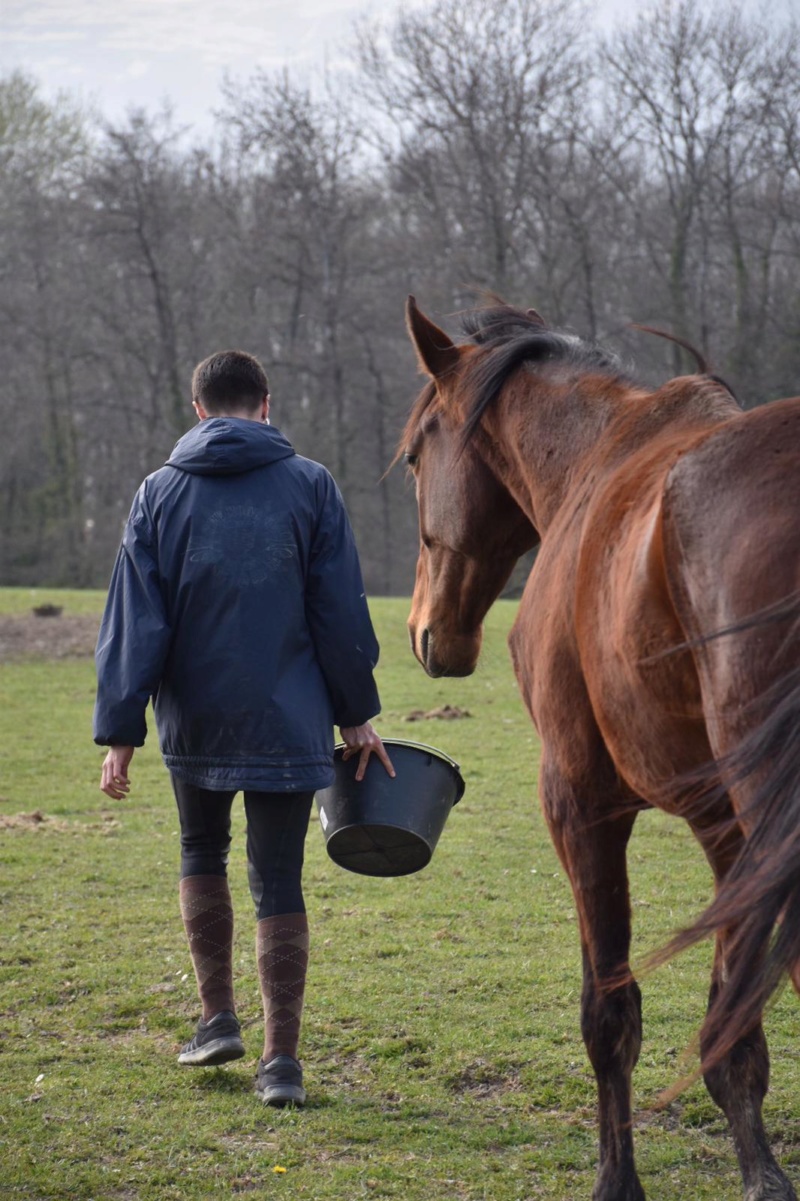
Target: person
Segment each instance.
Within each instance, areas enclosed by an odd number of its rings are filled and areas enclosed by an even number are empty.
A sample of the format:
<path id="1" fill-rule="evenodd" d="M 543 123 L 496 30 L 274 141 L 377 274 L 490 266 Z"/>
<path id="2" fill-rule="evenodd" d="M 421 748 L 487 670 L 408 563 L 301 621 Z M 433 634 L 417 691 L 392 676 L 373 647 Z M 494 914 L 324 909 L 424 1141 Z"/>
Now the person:
<path id="1" fill-rule="evenodd" d="M 200 423 L 178 441 L 167 463 L 144 480 L 132 505 L 113 572 L 96 648 L 97 694 L 94 717 L 94 742 L 108 747 L 99 787 L 112 799 L 128 797 L 133 750 L 146 742 L 146 707 L 152 696 L 162 752 L 177 802 L 181 834 L 180 905 L 203 1011 L 195 1034 L 177 1057 L 182 1065 L 216 1065 L 245 1055 L 234 998 L 232 962 L 233 912 L 227 878 L 232 799 L 244 793 L 248 879 L 256 914 L 256 952 L 266 1031 L 255 1091 L 268 1105 L 301 1104 L 306 1100 L 298 1048 L 310 938 L 302 887 L 304 846 L 314 792 L 333 782 L 333 726 L 339 726 L 347 757 L 359 755 L 356 776 L 360 780 L 373 753 L 394 776 L 389 756 L 370 720 L 381 708 L 373 674 L 379 651 L 368 611 L 354 538 L 339 490 L 326 468 L 295 453 L 287 439 L 269 423 L 269 383 L 260 362 L 242 351 L 223 351 L 200 362 L 192 377 L 192 402 Z"/>

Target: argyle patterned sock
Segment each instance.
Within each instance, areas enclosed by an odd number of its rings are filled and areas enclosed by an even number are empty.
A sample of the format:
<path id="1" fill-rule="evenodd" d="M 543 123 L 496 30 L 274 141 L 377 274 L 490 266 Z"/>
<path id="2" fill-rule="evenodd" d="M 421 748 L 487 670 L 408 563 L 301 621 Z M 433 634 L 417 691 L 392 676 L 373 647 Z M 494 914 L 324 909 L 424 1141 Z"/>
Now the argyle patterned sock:
<path id="1" fill-rule="evenodd" d="M 265 1041 L 263 1058 L 265 1062 L 280 1054 L 289 1055 L 296 1059 L 298 1046 L 308 960 L 309 944 L 308 922 L 305 912 L 285 915 L 276 915 L 257 922 L 256 950 L 265 1022 Z"/>
<path id="2" fill-rule="evenodd" d="M 228 883 L 225 877 L 210 875 L 194 875 L 180 880 L 180 905 L 203 1010 L 202 1017 L 206 1022 L 223 1009 L 235 1012 L 232 971 L 233 911 Z"/>

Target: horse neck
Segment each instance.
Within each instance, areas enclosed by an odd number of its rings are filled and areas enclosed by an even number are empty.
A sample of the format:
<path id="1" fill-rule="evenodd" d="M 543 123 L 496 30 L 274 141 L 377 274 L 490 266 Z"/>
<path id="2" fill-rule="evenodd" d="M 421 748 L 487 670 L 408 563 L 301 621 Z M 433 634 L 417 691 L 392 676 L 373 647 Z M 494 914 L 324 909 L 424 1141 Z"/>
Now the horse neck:
<path id="1" fill-rule="evenodd" d="M 621 381 L 598 375 L 577 380 L 557 377 L 547 380 L 522 372 L 504 391 L 484 417 L 481 451 L 491 469 L 543 537 L 578 475 L 584 472 L 589 458 L 594 455 L 624 402 L 641 393 Z"/>

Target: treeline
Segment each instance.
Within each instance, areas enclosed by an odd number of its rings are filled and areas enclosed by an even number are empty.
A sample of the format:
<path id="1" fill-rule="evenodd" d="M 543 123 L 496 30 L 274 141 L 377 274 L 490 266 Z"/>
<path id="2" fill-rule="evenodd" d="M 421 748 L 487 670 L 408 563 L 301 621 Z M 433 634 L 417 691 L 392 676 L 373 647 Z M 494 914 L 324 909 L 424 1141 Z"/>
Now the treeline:
<path id="1" fill-rule="evenodd" d="M 119 125 L 85 114 L 66 96 L 46 103 L 35 81 L 19 72 L 0 78 L 0 578 L 4 584 L 104 585 L 133 492 L 192 422 L 188 378 L 195 363 L 217 348 L 241 346 L 262 358 L 270 375 L 274 419 L 301 452 L 328 464 L 343 489 L 357 532 L 370 593 L 408 592 L 413 578 L 417 515 L 400 468 L 382 478 L 418 383 L 401 316 L 407 292 L 442 321 L 485 289 L 540 310 L 551 323 L 618 346 L 647 380 L 690 369 L 678 348 L 627 330 L 632 320 L 662 326 L 696 344 L 748 405 L 800 391 L 800 40 L 793 24 L 766 24 L 733 3 L 674 2 L 609 32 L 592 29 L 574 0 L 438 0 L 428 8 L 399 15 L 388 27 L 359 26 L 348 71 L 315 90 L 267 73 L 228 83 L 218 102 L 215 137 L 202 146 L 166 113 L 134 112 Z"/>

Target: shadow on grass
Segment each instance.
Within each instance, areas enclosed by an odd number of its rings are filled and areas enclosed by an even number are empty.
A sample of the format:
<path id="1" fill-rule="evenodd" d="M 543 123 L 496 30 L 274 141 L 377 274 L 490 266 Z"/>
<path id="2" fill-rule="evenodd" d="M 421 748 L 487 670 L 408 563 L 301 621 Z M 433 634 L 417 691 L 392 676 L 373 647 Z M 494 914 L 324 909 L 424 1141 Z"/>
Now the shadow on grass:
<path id="1" fill-rule="evenodd" d="M 198 1078 L 194 1081 L 197 1091 L 208 1093 L 233 1094 L 244 1094 L 253 1092 L 255 1072 L 247 1073 L 226 1071 L 223 1067 L 202 1068 L 202 1074 L 198 1073 Z"/>
<path id="2" fill-rule="evenodd" d="M 208 1095 L 249 1096 L 254 1095 L 255 1068 L 249 1071 L 237 1070 L 227 1070 L 223 1067 L 204 1068 L 201 1074 L 192 1082 L 197 1092 Z M 311 1093 L 304 1106 L 300 1107 L 304 1111 L 314 1112 L 326 1110 L 336 1106 L 339 1102 L 337 1098 L 322 1090 Z M 282 1113 L 288 1115 L 297 1111 L 298 1107 L 288 1105 L 284 1107 L 264 1105 L 264 1110 L 275 1118 Z"/>

